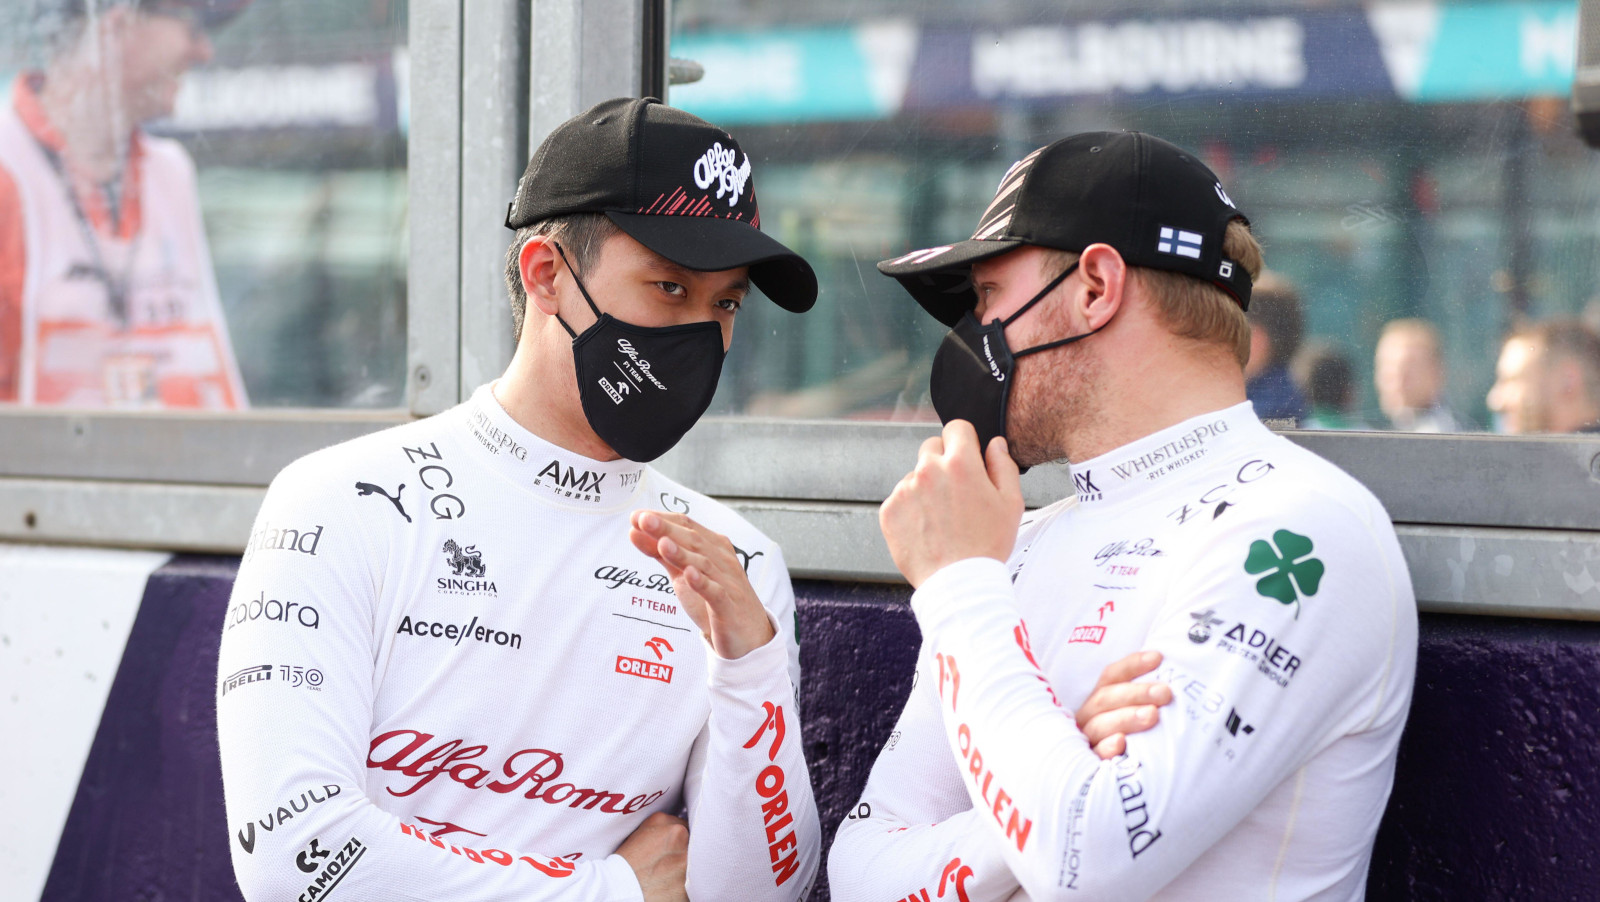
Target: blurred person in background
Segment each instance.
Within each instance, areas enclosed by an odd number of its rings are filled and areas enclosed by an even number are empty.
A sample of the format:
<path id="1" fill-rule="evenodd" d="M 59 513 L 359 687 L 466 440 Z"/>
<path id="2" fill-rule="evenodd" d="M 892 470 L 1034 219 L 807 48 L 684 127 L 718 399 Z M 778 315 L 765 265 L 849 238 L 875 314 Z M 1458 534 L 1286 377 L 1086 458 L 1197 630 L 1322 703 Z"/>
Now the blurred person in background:
<path id="1" fill-rule="evenodd" d="M 1600 337 L 1577 319 L 1557 319 L 1521 327 L 1505 339 L 1496 367 L 1496 381 L 1487 396 L 1487 403 L 1495 418 L 1496 431 L 1507 434 L 1563 433 L 1600 433 Z"/>
<path id="2" fill-rule="evenodd" d="M 1422 318 L 1395 319 L 1385 324 L 1378 340 L 1374 357 L 1374 378 L 1380 407 L 1394 429 L 1408 432 L 1439 433 L 1460 431 L 1460 424 L 1444 401 L 1445 370 L 1440 337 L 1434 324 Z"/>
<path id="3" fill-rule="evenodd" d="M 1330 346 L 1318 344 L 1302 348 L 1291 363 L 1291 374 L 1308 401 L 1309 413 L 1300 424 L 1302 428 L 1328 430 L 1362 430 L 1370 428 L 1356 412 L 1356 390 L 1353 365 L 1341 352 Z"/>
<path id="4" fill-rule="evenodd" d="M 1266 272 L 1256 286 L 1251 307 L 1247 314 L 1251 332 L 1249 360 L 1245 368 L 1247 398 L 1252 402 L 1257 416 L 1265 420 L 1291 421 L 1286 424 L 1293 427 L 1308 413 L 1307 400 L 1290 375 L 1289 366 L 1301 343 L 1303 327 L 1299 291 L 1287 280 L 1274 272 Z"/>
<path id="5" fill-rule="evenodd" d="M 24 72 L 15 79 L 10 103 L 0 110 L 0 402 L 92 408 L 186 408 L 225 410 L 244 408 L 248 402 L 224 320 L 199 207 L 194 163 L 177 141 L 149 136 L 141 124 L 171 115 L 184 73 L 213 57 L 208 29 L 220 28 L 245 8 L 250 0 L 54 0 L 55 34 L 44 69 Z"/>

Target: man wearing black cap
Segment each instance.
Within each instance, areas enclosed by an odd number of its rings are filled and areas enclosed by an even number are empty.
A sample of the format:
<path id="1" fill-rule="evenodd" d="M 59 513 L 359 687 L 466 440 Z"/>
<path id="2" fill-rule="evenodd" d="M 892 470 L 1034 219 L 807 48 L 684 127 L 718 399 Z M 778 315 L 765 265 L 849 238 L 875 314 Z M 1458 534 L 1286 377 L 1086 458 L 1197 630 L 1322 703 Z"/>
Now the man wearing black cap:
<path id="1" fill-rule="evenodd" d="M 797 899 L 805 896 L 820 858 L 819 831 L 797 721 L 798 650 L 792 592 L 780 549 L 731 510 L 646 466 L 675 443 L 710 404 L 737 311 L 752 284 L 797 313 L 813 305 L 817 281 L 806 262 L 760 231 L 750 160 L 728 133 L 651 99 L 603 102 L 555 129 L 531 160 L 510 209 L 509 281 L 519 341 L 506 375 L 447 413 L 324 450 L 290 465 L 269 489 L 238 575 L 220 652 L 218 718 L 234 866 L 247 899 L 323 898 L 340 885 L 351 898 L 588 900 Z"/>
<path id="2" fill-rule="evenodd" d="M 1242 371 L 1250 334 L 1244 316 L 1261 251 L 1219 180 L 1190 153 L 1140 133 L 1094 133 L 1069 137 L 1032 153 L 1010 169 L 972 239 L 880 263 L 932 314 L 954 328 L 934 359 L 932 398 L 946 426 L 882 507 L 881 526 L 895 561 L 910 583 L 923 641 L 914 691 L 853 815 L 840 829 L 829 860 L 833 898 L 1082 899 L 1361 899 L 1373 838 L 1389 791 L 1414 671 L 1416 628 L 1412 590 L 1389 518 L 1367 490 L 1330 464 L 1265 430 L 1246 401 Z M 1024 516 L 1018 468 L 1069 459 L 1076 494 Z"/>

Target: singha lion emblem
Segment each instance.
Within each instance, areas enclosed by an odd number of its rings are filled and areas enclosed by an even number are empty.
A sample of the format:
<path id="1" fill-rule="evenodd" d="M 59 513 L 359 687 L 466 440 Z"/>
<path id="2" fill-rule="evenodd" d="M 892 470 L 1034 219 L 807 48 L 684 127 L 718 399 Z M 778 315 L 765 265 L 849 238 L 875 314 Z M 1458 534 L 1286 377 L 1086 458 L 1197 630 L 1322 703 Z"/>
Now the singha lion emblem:
<path id="1" fill-rule="evenodd" d="M 486 567 L 482 560 L 482 554 L 473 545 L 463 549 L 453 540 L 446 540 L 442 550 L 449 555 L 451 567 L 454 575 L 475 578 L 480 578 L 486 576 Z"/>

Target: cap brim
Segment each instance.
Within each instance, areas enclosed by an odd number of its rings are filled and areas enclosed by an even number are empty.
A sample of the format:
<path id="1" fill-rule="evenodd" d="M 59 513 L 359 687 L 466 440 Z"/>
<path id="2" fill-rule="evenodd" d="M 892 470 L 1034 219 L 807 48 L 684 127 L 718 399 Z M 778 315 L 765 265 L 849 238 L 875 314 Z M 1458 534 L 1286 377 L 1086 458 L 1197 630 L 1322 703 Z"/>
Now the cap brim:
<path id="1" fill-rule="evenodd" d="M 698 271 L 719 271 L 749 266 L 751 281 L 769 298 L 783 308 L 797 313 L 807 311 L 814 305 L 818 290 L 817 278 L 811 266 L 800 256 L 747 222 L 713 217 L 673 216 L 607 212 L 607 217 L 632 238 L 674 263 Z"/>
<path id="2" fill-rule="evenodd" d="M 1016 239 L 982 240 L 970 239 L 949 245 L 920 250 L 876 264 L 881 273 L 896 278 L 927 312 L 942 323 L 953 327 L 967 311 L 974 309 L 977 299 L 971 283 L 970 268 L 972 264 L 998 256 L 1022 246 L 1026 242 Z"/>

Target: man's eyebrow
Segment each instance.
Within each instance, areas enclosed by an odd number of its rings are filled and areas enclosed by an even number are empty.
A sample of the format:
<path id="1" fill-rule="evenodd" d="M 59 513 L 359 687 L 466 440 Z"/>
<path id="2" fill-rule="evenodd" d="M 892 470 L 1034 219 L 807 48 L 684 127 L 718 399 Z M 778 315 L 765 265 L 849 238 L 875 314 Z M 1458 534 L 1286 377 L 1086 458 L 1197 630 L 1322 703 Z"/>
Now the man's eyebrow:
<path id="1" fill-rule="evenodd" d="M 672 278 L 679 281 L 688 282 L 698 275 L 706 275 L 703 271 L 693 270 L 658 256 L 647 263 L 653 275 Z M 736 290 L 748 295 L 752 284 L 747 275 L 732 280 L 718 289 L 716 293 Z"/>

